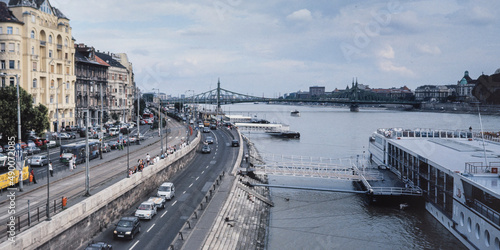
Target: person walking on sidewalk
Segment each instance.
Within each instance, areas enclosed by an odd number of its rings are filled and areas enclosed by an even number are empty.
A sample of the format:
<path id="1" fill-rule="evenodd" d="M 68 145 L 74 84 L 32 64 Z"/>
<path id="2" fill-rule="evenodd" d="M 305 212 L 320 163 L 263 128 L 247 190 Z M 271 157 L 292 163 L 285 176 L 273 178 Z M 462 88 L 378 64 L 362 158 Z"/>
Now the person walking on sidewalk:
<path id="1" fill-rule="evenodd" d="M 149 153 L 147 153 L 146 160 L 147 165 L 146 165 L 147 167 L 150 163 L 150 157 Z"/>
<path id="2" fill-rule="evenodd" d="M 35 184 L 37 184 L 35 175 L 34 174 L 34 170 L 32 169 L 30 174 L 32 175 L 34 185 Z"/>
<path id="3" fill-rule="evenodd" d="M 69 167 L 69 170 L 72 171 L 73 171 L 73 163 L 74 165 L 73 157 L 71 157 L 69 161 L 69 165 L 68 163 Z"/>
<path id="4" fill-rule="evenodd" d="M 52 163 L 53 162 L 49 161 L 49 166 L 48 164 L 49 167 L 49 171 L 52 178 L 53 176 L 53 168 Z"/>

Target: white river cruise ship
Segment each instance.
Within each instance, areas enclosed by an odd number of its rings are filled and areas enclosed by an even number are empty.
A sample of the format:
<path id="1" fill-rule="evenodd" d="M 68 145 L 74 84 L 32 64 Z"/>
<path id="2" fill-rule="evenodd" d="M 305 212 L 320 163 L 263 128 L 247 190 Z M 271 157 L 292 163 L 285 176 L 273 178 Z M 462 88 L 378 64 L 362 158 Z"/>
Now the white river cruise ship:
<path id="1" fill-rule="evenodd" d="M 419 187 L 423 190 L 427 211 L 431 214 L 469 249 L 485 249 L 500 250 L 500 143 L 497 138 L 483 138 L 480 133 L 475 133 L 471 131 L 452 131 L 421 129 L 412 130 L 396 129 L 379 129 L 371 136 L 369 145 L 370 159 L 377 164 L 388 167 L 406 182 Z"/>

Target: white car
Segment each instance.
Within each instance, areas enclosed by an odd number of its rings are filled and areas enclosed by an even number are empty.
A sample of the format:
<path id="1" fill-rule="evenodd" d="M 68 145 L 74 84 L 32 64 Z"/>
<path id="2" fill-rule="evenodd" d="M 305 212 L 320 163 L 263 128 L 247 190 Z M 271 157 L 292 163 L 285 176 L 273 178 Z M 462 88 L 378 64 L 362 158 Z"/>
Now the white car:
<path id="1" fill-rule="evenodd" d="M 157 192 L 157 196 L 165 197 L 165 199 L 170 200 L 175 196 L 175 188 L 173 183 L 169 182 L 165 182 L 159 187 Z"/>
<path id="2" fill-rule="evenodd" d="M 146 202 L 142 202 L 135 212 L 135 216 L 141 219 L 146 219 L 150 220 L 156 215 L 157 211 L 155 203 L 147 201 Z"/>

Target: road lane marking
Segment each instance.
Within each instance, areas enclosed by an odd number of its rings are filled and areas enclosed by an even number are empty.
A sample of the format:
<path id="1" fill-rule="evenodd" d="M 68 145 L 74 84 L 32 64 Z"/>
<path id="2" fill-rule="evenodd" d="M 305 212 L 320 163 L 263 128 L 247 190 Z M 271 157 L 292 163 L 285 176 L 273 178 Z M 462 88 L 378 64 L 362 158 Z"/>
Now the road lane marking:
<path id="1" fill-rule="evenodd" d="M 176 201 L 170 206 L 174 206 L 177 202 L 177 199 Z"/>
<path id="2" fill-rule="evenodd" d="M 205 167 L 208 169 L 209 167 L 210 166 Z"/>
<path id="3" fill-rule="evenodd" d="M 198 176 L 195 180 L 195 181 L 199 179 L 199 178 Z"/>
<path id="4" fill-rule="evenodd" d="M 169 211 L 165 211 L 161 216 L 160 218 L 161 218 Z"/>
<path id="5" fill-rule="evenodd" d="M 193 183 L 191 183 L 188 188 L 191 188 L 193 185 Z"/>
<path id="6" fill-rule="evenodd" d="M 148 232 L 156 225 L 154 224 L 146 231 Z"/>
<path id="7" fill-rule="evenodd" d="M 132 250 L 139 242 L 139 240 L 133 245 L 132 246 L 129 250 Z"/>
<path id="8" fill-rule="evenodd" d="M 202 171 L 201 174 L 204 174 L 205 171 Z"/>
<path id="9" fill-rule="evenodd" d="M 185 194 L 187 192 L 185 191 L 182 193 Z"/>

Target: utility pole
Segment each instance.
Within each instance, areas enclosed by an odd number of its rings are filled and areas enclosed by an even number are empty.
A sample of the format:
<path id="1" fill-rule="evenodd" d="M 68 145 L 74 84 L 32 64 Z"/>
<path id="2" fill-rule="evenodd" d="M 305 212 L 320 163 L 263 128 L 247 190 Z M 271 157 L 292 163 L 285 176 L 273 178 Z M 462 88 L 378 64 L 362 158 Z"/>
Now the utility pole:
<path id="1" fill-rule="evenodd" d="M 88 135 L 88 131 L 86 128 L 86 140 L 85 138 L 86 144 L 85 156 L 86 158 L 86 192 L 84 196 L 88 197 L 88 196 L 92 195 L 90 193 L 90 189 L 89 170 L 89 146 Z M 90 124 L 89 117 L 89 110 L 87 107 L 87 124 Z"/>

